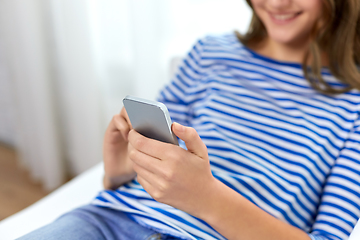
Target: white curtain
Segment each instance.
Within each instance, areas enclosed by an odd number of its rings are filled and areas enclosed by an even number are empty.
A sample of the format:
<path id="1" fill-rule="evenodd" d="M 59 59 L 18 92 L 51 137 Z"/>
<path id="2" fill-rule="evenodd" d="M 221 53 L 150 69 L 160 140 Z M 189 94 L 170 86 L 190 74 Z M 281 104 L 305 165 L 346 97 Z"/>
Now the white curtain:
<path id="1" fill-rule="evenodd" d="M 14 99 L 11 93 L 11 83 L 8 71 L 8 66 L 5 60 L 4 56 L 3 45 L 0 41 L 0 142 L 10 146 L 14 146 L 15 140 L 15 134 L 13 134 L 16 126 L 14 121 L 15 111 L 13 107 L 14 105 Z"/>
<path id="2" fill-rule="evenodd" d="M 170 60 L 177 56 L 183 56 L 197 39 L 208 34 L 230 33 L 235 30 L 245 32 L 250 20 L 251 12 L 244 0 L 80 0 L 0 0 L 0 41 L 4 54 L 0 58 L 6 60 L 0 62 L 7 70 L 11 85 L 16 126 L 14 143 L 19 150 L 23 165 L 30 169 L 35 179 L 42 181 L 47 189 L 53 189 L 61 184 L 66 174 L 77 175 L 101 160 L 102 137 L 107 124 L 113 115 L 120 111 L 123 97 L 128 94 L 136 95 L 145 98 L 154 99 L 160 89 L 170 78 Z"/>
<path id="3" fill-rule="evenodd" d="M 11 87 L 14 100 L 15 138 L 21 161 L 23 165 L 29 168 L 34 179 L 46 179 L 44 185 L 48 190 L 60 184 L 64 178 L 64 174 L 56 128 L 54 101 L 51 89 L 51 67 L 47 50 L 47 36 L 43 25 L 42 8 L 40 1 L 1 1 L 0 11 L 1 27 L 0 32 L 3 49 L 4 57 L 12 85 Z"/>

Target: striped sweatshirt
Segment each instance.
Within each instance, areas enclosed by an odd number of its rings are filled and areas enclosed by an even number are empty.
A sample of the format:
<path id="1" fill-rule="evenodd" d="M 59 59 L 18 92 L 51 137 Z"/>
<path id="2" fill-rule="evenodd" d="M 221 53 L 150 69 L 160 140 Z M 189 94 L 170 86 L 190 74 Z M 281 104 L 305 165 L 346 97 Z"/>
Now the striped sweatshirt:
<path id="1" fill-rule="evenodd" d="M 207 147 L 213 176 L 271 215 L 308 233 L 311 239 L 328 240 L 347 239 L 360 215 L 360 93 L 356 90 L 332 96 L 319 93 L 312 88 L 304 77 L 301 64 L 277 61 L 258 54 L 240 43 L 234 34 L 218 36 L 209 36 L 199 40 L 186 57 L 172 81 L 161 91 L 159 100 L 168 107 L 172 120 L 184 125 L 194 127 Z M 114 191 L 104 190 L 93 200 L 93 204 L 126 212 L 133 220 L 146 227 L 184 239 L 226 239 L 204 221 L 175 208 L 155 201 L 135 179 Z M 322 74 L 325 80 L 334 87 L 344 86 L 330 72 L 327 68 L 322 68 Z"/>

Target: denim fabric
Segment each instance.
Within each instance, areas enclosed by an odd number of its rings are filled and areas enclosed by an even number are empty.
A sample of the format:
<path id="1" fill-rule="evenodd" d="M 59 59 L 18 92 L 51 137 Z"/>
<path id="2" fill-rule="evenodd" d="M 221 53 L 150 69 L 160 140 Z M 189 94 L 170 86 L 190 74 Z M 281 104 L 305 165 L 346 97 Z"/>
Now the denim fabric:
<path id="1" fill-rule="evenodd" d="M 78 240 L 83 239 L 90 240 L 94 239 L 98 240 L 105 239 L 111 240 L 115 239 L 128 240 L 165 240 L 176 239 L 176 238 L 158 233 L 150 229 L 144 227 L 129 218 L 125 213 L 115 210 L 99 207 L 92 205 L 86 205 L 63 215 L 55 221 L 24 236 L 18 239 L 23 240 L 63 240 L 67 239 Z"/>

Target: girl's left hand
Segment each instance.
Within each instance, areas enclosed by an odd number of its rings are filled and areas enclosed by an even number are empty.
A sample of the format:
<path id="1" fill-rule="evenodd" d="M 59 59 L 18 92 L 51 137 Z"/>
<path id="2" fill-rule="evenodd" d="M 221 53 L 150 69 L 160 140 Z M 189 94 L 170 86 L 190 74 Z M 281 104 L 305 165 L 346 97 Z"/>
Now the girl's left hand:
<path id="1" fill-rule="evenodd" d="M 131 130 L 128 137 L 129 141 L 129 156 L 133 163 L 133 168 L 137 173 L 137 180 L 150 195 L 156 200 L 187 212 L 195 216 L 199 216 L 201 210 L 206 204 L 206 200 L 207 196 L 211 195 L 212 189 L 216 181 L 211 172 L 207 149 L 195 129 L 183 126 L 177 123 L 173 123 L 172 128 L 174 134 L 184 141 L 188 150 L 175 145 L 161 142 L 145 137 L 133 130 Z"/>

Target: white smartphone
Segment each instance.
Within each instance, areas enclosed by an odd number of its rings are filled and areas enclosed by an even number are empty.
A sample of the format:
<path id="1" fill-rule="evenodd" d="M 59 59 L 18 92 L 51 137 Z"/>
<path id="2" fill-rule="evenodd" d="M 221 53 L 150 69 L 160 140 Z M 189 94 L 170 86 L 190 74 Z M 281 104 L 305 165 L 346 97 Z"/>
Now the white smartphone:
<path id="1" fill-rule="evenodd" d="M 136 97 L 127 95 L 123 100 L 123 103 L 130 120 L 132 127 L 138 132 L 146 137 L 150 138 L 164 142 L 173 144 L 178 145 L 178 141 L 176 136 L 173 133 L 171 129 L 172 122 L 168 111 L 166 106 L 162 103 L 154 101 L 143 99 Z"/>

